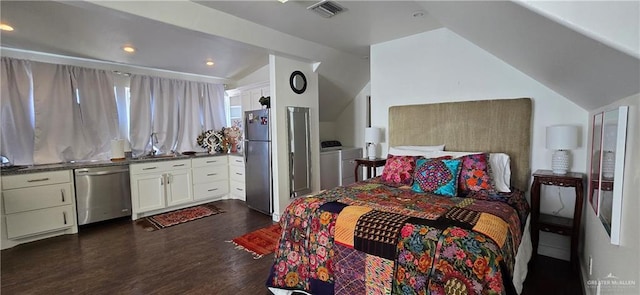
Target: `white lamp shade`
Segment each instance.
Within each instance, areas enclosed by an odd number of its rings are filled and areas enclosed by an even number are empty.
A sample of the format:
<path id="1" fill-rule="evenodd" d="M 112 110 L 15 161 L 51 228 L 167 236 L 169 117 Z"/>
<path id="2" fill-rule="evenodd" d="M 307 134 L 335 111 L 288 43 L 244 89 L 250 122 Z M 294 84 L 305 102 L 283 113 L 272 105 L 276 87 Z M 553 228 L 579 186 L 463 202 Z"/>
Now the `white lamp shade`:
<path id="1" fill-rule="evenodd" d="M 381 135 L 380 128 L 374 127 L 367 127 L 369 128 L 365 128 L 365 142 L 368 143 L 377 143 L 381 142 Z"/>
<path id="2" fill-rule="evenodd" d="M 562 125 L 558 125 L 556 126 L 550 126 L 546 128 L 546 148 L 556 150 L 567 150 L 574 149 L 578 147 L 578 126 Z"/>

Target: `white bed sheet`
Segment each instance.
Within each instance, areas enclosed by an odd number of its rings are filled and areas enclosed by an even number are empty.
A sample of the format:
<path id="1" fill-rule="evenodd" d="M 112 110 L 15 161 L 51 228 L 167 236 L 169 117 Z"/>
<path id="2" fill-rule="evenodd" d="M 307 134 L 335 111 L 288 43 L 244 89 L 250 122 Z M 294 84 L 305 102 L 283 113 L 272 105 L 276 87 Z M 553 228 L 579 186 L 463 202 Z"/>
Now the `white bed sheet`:
<path id="1" fill-rule="evenodd" d="M 514 272 L 512 280 L 517 293 L 521 295 L 523 288 L 523 284 L 526 278 L 528 271 L 528 263 L 532 255 L 532 246 L 530 232 L 530 214 L 527 218 L 525 225 L 521 242 L 516 255 L 514 268 Z M 294 291 L 269 287 L 269 290 L 275 295 L 291 295 Z M 302 294 L 313 295 L 309 293 L 301 291 L 295 291 L 298 294 Z"/>

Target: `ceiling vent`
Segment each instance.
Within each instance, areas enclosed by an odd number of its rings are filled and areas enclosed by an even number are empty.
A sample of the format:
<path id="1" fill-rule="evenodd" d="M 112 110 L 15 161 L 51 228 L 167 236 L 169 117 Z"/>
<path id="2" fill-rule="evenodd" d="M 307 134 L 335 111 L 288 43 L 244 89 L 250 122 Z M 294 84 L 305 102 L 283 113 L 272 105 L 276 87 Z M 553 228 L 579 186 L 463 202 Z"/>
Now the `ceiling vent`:
<path id="1" fill-rule="evenodd" d="M 310 6 L 306 8 L 318 14 L 323 17 L 328 18 L 332 17 L 342 12 L 346 11 L 346 9 L 334 1 L 324 0 Z"/>

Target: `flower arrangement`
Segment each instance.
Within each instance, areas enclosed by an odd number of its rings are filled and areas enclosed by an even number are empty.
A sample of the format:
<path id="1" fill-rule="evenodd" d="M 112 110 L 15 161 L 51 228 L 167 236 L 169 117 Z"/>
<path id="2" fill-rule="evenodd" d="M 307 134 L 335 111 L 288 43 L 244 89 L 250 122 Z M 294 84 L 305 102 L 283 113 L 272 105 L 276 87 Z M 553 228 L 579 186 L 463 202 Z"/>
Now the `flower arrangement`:
<path id="1" fill-rule="evenodd" d="M 235 125 L 227 128 L 223 128 L 223 133 L 227 142 L 230 147 L 230 151 L 233 153 L 237 152 L 242 135 L 242 132 L 239 126 Z"/>

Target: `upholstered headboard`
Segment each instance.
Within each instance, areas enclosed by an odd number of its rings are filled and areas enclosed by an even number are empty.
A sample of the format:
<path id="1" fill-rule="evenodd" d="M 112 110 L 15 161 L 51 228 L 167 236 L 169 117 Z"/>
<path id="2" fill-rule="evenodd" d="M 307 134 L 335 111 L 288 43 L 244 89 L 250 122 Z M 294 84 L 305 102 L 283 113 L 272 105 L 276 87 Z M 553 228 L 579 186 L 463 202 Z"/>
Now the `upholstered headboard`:
<path id="1" fill-rule="evenodd" d="M 389 110 L 389 146 L 408 145 L 434 145 L 445 144 L 445 150 L 452 151 L 502 152 L 509 154 L 511 161 L 511 185 L 526 191 L 529 185 L 531 148 L 530 140 L 531 128 L 532 103 L 530 98 L 520 98 L 516 99 L 503 99 L 401 106 L 392 106 Z"/>

